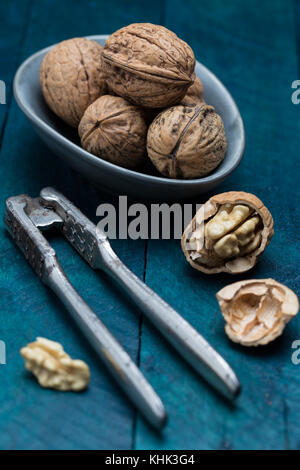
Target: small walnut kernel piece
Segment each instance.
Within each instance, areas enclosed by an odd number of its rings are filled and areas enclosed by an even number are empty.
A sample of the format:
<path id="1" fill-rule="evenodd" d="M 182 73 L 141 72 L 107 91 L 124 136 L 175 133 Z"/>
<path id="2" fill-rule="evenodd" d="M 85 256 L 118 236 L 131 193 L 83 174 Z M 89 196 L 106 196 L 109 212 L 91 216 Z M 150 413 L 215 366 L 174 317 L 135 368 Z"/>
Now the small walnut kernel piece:
<path id="1" fill-rule="evenodd" d="M 163 26 L 147 23 L 136 23 L 122 28 L 115 32 L 107 39 L 102 56 L 102 64 L 109 87 L 118 95 L 123 97 L 135 104 L 147 108 L 162 108 L 179 103 L 186 93 L 187 89 L 193 82 L 195 78 L 194 70 L 195 60 L 192 49 L 172 32 Z"/>
<path id="2" fill-rule="evenodd" d="M 237 282 L 229 285 L 220 290 L 216 295 L 223 315 L 226 322 L 225 331 L 230 339 L 245 346 L 252 346 L 265 345 L 281 335 L 286 325 L 299 312 L 299 304 L 297 296 L 292 290 L 272 279 L 256 279 Z"/>
<path id="3" fill-rule="evenodd" d="M 42 387 L 55 389 L 63 391 L 80 391 L 88 386 L 90 378 L 90 373 L 88 365 L 80 360 L 73 360 L 64 350 L 61 344 L 38 336 L 35 342 L 29 344 L 21 349 L 20 353 L 25 360 L 25 367 L 35 375 L 39 383 Z"/>
<path id="4" fill-rule="evenodd" d="M 134 168 L 143 163 L 146 157 L 146 141 L 147 127 L 143 110 L 122 98 L 117 96 L 103 95 L 87 108 L 81 121 L 78 130 L 82 146 L 85 150 L 110 162 L 126 168 Z"/>
<path id="5" fill-rule="evenodd" d="M 216 273 L 220 272 L 239 273 L 244 272 L 252 268 L 256 262 L 258 257 L 264 250 L 270 241 L 273 234 L 273 218 L 267 209 L 257 197 L 251 194 L 240 192 L 229 192 L 214 196 L 202 206 L 184 232 L 182 239 L 182 248 L 189 263 L 195 268 L 206 273 Z"/>
<path id="6" fill-rule="evenodd" d="M 203 103 L 196 106 L 184 106 L 180 105 L 169 108 L 160 113 L 153 121 L 148 129 L 147 140 L 147 148 L 148 154 L 153 163 L 161 174 L 170 178 L 196 178 L 204 176 L 208 174 L 218 166 L 224 158 L 227 146 L 225 132 L 222 119 L 216 112 L 213 107 Z"/>

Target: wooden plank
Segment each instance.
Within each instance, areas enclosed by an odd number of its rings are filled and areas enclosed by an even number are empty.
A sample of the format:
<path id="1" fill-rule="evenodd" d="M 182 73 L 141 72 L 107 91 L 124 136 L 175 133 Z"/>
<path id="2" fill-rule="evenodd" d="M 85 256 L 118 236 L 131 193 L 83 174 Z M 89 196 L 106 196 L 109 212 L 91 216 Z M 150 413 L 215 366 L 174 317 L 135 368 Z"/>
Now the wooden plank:
<path id="1" fill-rule="evenodd" d="M 135 447 L 139 449 L 269 449 L 300 448 L 299 420 L 300 416 L 299 394 L 300 386 L 299 368 L 291 363 L 291 343 L 300 337 L 300 318 L 294 319 L 281 338 L 267 347 L 256 349 L 246 349 L 235 345 L 228 340 L 223 331 L 223 321 L 214 294 L 223 286 L 240 278 L 273 277 L 295 290 L 299 289 L 299 252 L 296 243 L 298 237 L 296 221 L 299 217 L 297 177 L 299 173 L 299 109 L 291 103 L 291 82 L 298 78 L 294 20 L 294 6 L 292 1 L 254 0 L 250 2 L 213 0 L 189 0 L 185 2 L 174 0 L 167 2 L 165 25 L 191 44 L 198 59 L 210 68 L 227 86 L 237 101 L 245 122 L 247 138 L 246 154 L 240 167 L 216 192 L 231 190 L 245 190 L 257 194 L 272 212 L 275 220 L 275 237 L 257 267 L 244 276 L 233 277 L 222 275 L 208 277 L 196 272 L 187 265 L 181 252 L 179 241 L 149 241 L 146 282 L 192 323 L 230 363 L 239 375 L 243 386 L 242 394 L 235 405 L 230 406 L 212 392 L 145 322 L 142 331 L 141 368 L 147 374 L 165 402 L 169 416 L 168 425 L 160 435 L 155 433 L 143 422 L 138 421 Z M 203 202 L 207 197 L 200 197 L 197 202 Z"/>
<path id="2" fill-rule="evenodd" d="M 0 80 L 4 82 L 5 86 L 5 102 L 4 104 L 1 98 L 0 109 L 0 149 L 1 147 L 1 142 L 7 117 L 12 95 L 12 81 L 14 73 L 20 57 L 20 49 L 26 33 L 26 29 L 28 22 L 28 18 L 30 13 L 31 1 L 27 0 L 21 2 L 17 0 L 13 0 L 10 2 L 0 2 L 0 29 L 1 33 L 0 42 Z M 16 16 L 16 11 L 18 8 L 18 13 Z"/>
<path id="3" fill-rule="evenodd" d="M 53 155 L 40 141 L 14 102 L 10 110 L 1 153 L 0 195 L 1 199 L 0 219 L 2 234 L 0 241 L 0 338 L 7 343 L 7 364 L 0 367 L 0 449 L 72 449 L 131 448 L 135 412 L 88 346 L 52 293 L 40 283 L 10 239 L 4 232 L 3 221 L 4 200 L 9 196 L 25 192 L 31 195 L 38 195 L 40 188 L 46 185 L 54 185 L 68 196 L 90 217 L 95 219 L 96 207 L 102 202 L 111 202 L 117 204 L 117 200 L 94 189 Z M 121 4 L 116 0 L 100 4 L 93 1 L 60 1 L 46 0 L 42 2 L 35 0 L 33 5 L 27 32 L 20 52 L 23 59 L 37 50 L 66 38 L 99 33 L 108 33 L 126 24 L 147 18 L 150 22 L 157 22 L 160 13 L 159 2 L 153 1 L 148 6 L 136 0 Z M 53 243 L 70 280 L 113 332 L 133 358 L 137 359 L 139 343 L 139 320 L 131 304 L 126 301 L 104 275 L 92 272 L 63 240 L 54 239 Z M 26 343 L 33 340 L 38 335 L 60 341 L 72 356 L 86 360 L 91 368 L 92 378 L 89 390 L 82 394 L 62 393 L 41 389 L 25 370 L 18 350 Z M 112 244 L 119 255 L 138 276 L 143 277 L 145 243 L 122 240 Z M 19 0 L 15 5 L 15 16 L 20 19 L 17 8 L 22 8 L 23 1 Z M 15 33 L 7 29 L 8 38 Z"/>

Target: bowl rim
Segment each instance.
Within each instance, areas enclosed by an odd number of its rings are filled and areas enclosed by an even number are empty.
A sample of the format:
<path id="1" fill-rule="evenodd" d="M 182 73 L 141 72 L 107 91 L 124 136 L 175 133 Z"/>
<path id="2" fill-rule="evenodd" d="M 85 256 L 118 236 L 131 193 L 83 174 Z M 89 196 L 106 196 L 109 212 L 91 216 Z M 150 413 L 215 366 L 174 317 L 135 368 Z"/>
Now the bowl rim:
<path id="1" fill-rule="evenodd" d="M 184 180 L 167 178 L 160 176 L 150 175 L 133 170 L 124 168 L 93 155 L 55 130 L 26 105 L 19 90 L 24 70 L 38 57 L 45 54 L 57 44 L 53 44 L 34 53 L 27 58 L 18 68 L 13 81 L 13 94 L 18 105 L 25 115 L 38 127 L 64 146 L 68 146 L 76 152 L 80 152 L 87 162 L 93 166 L 103 166 L 116 173 L 134 177 L 146 182 L 161 183 L 165 185 L 182 187 L 183 186 L 191 186 L 209 183 L 216 183 L 225 179 L 239 164 L 244 154 L 246 141 L 244 124 L 238 107 L 230 92 L 228 90 L 212 71 L 200 62 L 197 61 L 210 77 L 229 98 L 232 106 L 236 112 L 236 117 L 241 135 L 236 153 L 237 155 L 230 166 L 225 170 L 218 173 L 218 167 L 209 175 L 201 178 L 189 179 Z M 100 35 L 94 35 L 84 36 L 86 39 L 98 41 L 107 39 L 109 34 L 102 34 Z"/>

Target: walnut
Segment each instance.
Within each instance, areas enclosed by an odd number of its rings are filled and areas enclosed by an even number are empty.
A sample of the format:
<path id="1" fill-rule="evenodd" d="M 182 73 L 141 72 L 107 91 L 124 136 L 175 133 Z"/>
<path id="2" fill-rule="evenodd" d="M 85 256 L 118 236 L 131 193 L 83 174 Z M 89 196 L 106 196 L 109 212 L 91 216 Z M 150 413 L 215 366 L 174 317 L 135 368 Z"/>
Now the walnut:
<path id="1" fill-rule="evenodd" d="M 44 338 L 38 337 L 35 342 L 29 344 L 21 349 L 21 354 L 25 361 L 26 368 L 34 374 L 42 387 L 55 389 L 63 391 L 80 391 L 87 387 L 90 377 L 90 373 L 88 365 L 80 360 L 74 360 L 64 351 L 62 346 L 58 343 Z"/>
<path id="2" fill-rule="evenodd" d="M 224 128 L 221 117 L 216 113 L 214 108 L 205 104 L 190 107 L 180 105 L 172 107 L 160 113 L 151 124 L 148 131 L 147 140 L 147 147 L 148 155 L 161 174 L 171 178 L 197 178 L 206 175 L 216 168 L 221 162 L 225 155 L 227 146 Z"/>
<path id="3" fill-rule="evenodd" d="M 252 346 L 265 345 L 281 335 L 286 325 L 299 312 L 299 303 L 296 294 L 291 290 L 282 284 L 272 279 L 255 279 L 237 282 L 229 285 L 220 290 L 216 295 L 222 312 L 226 322 L 225 331 L 230 339 L 245 346 Z"/>
<path id="4" fill-rule="evenodd" d="M 182 248 L 188 262 L 196 269 L 209 274 L 213 273 L 226 272 L 233 274 L 247 271 L 254 266 L 259 255 L 265 250 L 273 235 L 273 219 L 269 211 L 257 197 L 252 194 L 232 191 L 213 196 L 198 210 L 195 216 L 185 230 L 182 239 Z"/>
<path id="5" fill-rule="evenodd" d="M 103 47 L 94 41 L 83 38 L 74 38 L 62 42 L 53 47 L 45 56 L 42 62 L 40 70 L 40 81 L 44 97 L 49 107 L 57 116 L 73 127 L 77 127 L 83 114 L 87 107 L 106 91 L 106 86 L 101 69 L 101 56 Z"/>
<path id="6" fill-rule="evenodd" d="M 91 153 L 120 166 L 128 168 L 134 168 L 139 165 L 145 160 L 146 150 L 146 140 L 147 128 L 144 117 L 143 110 L 133 105 L 124 99 L 116 96 L 104 95 L 98 99 L 91 105 L 87 109 L 78 127 L 79 134 L 83 148 Z"/>
<path id="7" fill-rule="evenodd" d="M 205 103 L 203 96 L 203 85 L 200 79 L 196 76 L 194 83 L 189 87 L 187 92 L 179 104 L 187 106 L 194 106 Z M 163 111 L 163 109 L 155 108 L 151 108 L 147 109 L 143 109 L 146 117 L 146 122 L 150 125 L 151 123 L 158 114 Z"/>
<path id="8" fill-rule="evenodd" d="M 200 104 L 205 102 L 203 98 L 203 85 L 201 80 L 197 77 L 196 76 L 194 83 L 188 89 L 186 94 L 182 100 L 181 100 L 180 104 L 186 106 L 196 106 Z"/>
<path id="9" fill-rule="evenodd" d="M 194 72 L 195 60 L 192 49 L 172 32 L 162 26 L 146 23 L 132 24 L 117 31 L 107 39 L 102 56 L 103 69 L 110 86 L 116 94 L 125 98 L 137 105 L 149 108 L 162 108 L 178 103 L 184 96 L 189 86 L 193 83 L 195 76 Z"/>

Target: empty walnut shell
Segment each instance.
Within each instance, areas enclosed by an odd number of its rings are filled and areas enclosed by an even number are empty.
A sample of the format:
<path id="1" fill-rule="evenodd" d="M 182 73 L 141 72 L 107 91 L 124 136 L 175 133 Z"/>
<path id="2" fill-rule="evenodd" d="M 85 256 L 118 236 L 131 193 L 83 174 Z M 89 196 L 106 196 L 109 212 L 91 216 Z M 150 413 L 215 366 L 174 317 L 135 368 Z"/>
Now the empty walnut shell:
<path id="1" fill-rule="evenodd" d="M 205 104 L 189 107 L 180 105 L 172 107 L 160 113 L 151 124 L 148 131 L 147 140 L 147 149 L 149 157 L 160 173 L 171 178 L 197 178 L 206 175 L 216 168 L 221 162 L 225 155 L 227 146 L 224 127 L 221 117 L 216 113 L 214 108 Z"/>
<path id="2" fill-rule="evenodd" d="M 222 312 L 226 322 L 225 331 L 230 339 L 245 346 L 252 346 L 265 345 L 281 335 L 286 325 L 299 311 L 299 303 L 296 294 L 291 290 L 282 284 L 272 279 L 255 279 L 237 282 L 229 285 L 220 290 L 216 295 Z"/>
<path id="3" fill-rule="evenodd" d="M 196 76 L 194 83 L 188 89 L 186 94 L 182 100 L 181 100 L 180 104 L 186 106 L 195 106 L 205 102 L 203 98 L 203 85 L 201 80 L 197 77 Z"/>
<path id="4" fill-rule="evenodd" d="M 101 56 L 103 48 L 101 45 L 94 41 L 83 38 L 74 38 L 62 42 L 53 47 L 45 56 L 40 67 L 40 81 L 44 97 L 51 110 L 60 118 L 73 127 L 77 127 L 83 114 L 87 107 L 106 91 L 106 86 L 101 69 Z"/>
<path id="5" fill-rule="evenodd" d="M 125 98 L 137 105 L 149 108 L 163 108 L 178 103 L 186 93 L 187 89 L 193 82 L 195 77 L 194 73 L 195 61 L 192 49 L 172 32 L 162 26 L 146 23 L 132 24 L 117 31 L 107 39 L 102 56 L 103 70 L 111 88 L 116 94 Z"/>
<path id="6" fill-rule="evenodd" d="M 185 230 L 182 237 L 182 248 L 188 262 L 196 269 L 208 274 L 226 272 L 233 274 L 247 271 L 254 266 L 258 258 L 268 245 L 274 233 L 273 219 L 269 211 L 257 197 L 250 193 L 232 191 L 213 196 L 198 210 L 195 216 Z"/>
<path id="7" fill-rule="evenodd" d="M 117 96 L 103 95 L 87 108 L 81 121 L 78 128 L 79 134 L 83 148 L 95 155 L 120 166 L 128 168 L 134 168 L 144 161 L 146 153 L 146 138 L 147 128 L 144 117 L 143 111 L 122 98 Z"/>

